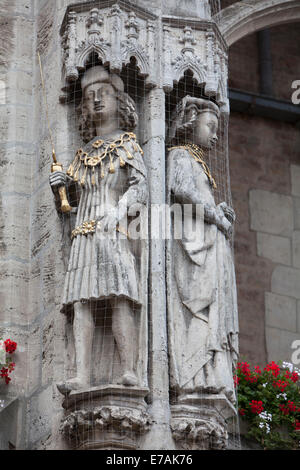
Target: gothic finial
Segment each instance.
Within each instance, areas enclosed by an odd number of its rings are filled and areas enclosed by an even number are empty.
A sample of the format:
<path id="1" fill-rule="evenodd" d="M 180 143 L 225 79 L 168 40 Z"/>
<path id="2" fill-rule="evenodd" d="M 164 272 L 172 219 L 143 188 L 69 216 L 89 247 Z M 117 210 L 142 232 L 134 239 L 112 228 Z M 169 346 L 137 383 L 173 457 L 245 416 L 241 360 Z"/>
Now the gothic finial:
<path id="1" fill-rule="evenodd" d="M 89 16 L 86 21 L 86 24 L 88 28 L 91 28 L 92 25 L 99 26 L 101 26 L 103 23 L 103 18 L 97 8 L 95 8 L 90 11 Z"/>
<path id="2" fill-rule="evenodd" d="M 125 26 L 128 30 L 128 36 L 127 34 L 128 39 L 132 39 L 136 40 L 138 38 L 139 34 L 139 25 L 136 19 L 136 15 L 132 10 L 129 14 L 129 18 L 127 22 L 126 21 Z"/>
<path id="3" fill-rule="evenodd" d="M 194 37 L 192 28 L 190 26 L 186 26 L 183 31 L 184 34 L 183 35 L 180 40 L 181 43 L 183 43 L 185 48 L 191 48 L 191 46 L 196 44 L 196 41 Z M 193 51 L 193 48 L 192 49 Z"/>

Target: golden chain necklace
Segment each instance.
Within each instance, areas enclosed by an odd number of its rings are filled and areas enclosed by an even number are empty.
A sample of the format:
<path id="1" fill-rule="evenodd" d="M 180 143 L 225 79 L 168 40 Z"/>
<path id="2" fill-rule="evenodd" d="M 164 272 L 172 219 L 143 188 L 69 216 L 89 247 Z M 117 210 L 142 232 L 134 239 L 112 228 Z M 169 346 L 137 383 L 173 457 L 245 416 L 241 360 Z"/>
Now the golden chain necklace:
<path id="1" fill-rule="evenodd" d="M 106 158 L 110 159 L 109 173 L 115 173 L 115 165 L 114 167 L 115 160 L 119 159 L 119 163 L 120 167 L 125 167 L 126 163 L 118 149 L 125 151 L 128 159 L 131 160 L 134 158 L 124 144 L 127 142 L 131 143 L 135 152 L 140 152 L 143 156 L 143 152 L 136 140 L 136 136 L 133 132 L 128 132 L 123 134 L 117 139 L 111 142 L 105 142 L 104 140 L 98 139 L 92 144 L 93 150 L 98 150 L 98 154 L 93 156 L 86 152 L 85 152 L 80 148 L 76 154 L 74 160 L 67 170 L 67 173 L 76 183 L 79 178 L 79 172 L 82 165 L 84 165 L 85 169 L 80 181 L 82 187 L 85 183 L 88 169 L 92 169 L 92 176 L 91 181 L 92 185 L 96 185 L 95 176 L 95 167 L 99 165 L 101 169 L 100 175 L 103 179 L 105 176 L 103 166 L 103 162 Z"/>
<path id="2" fill-rule="evenodd" d="M 173 149 L 181 148 L 189 151 L 190 155 L 198 162 L 201 164 L 204 171 L 207 176 L 212 187 L 216 190 L 217 186 L 214 178 L 213 178 L 209 168 L 205 161 L 203 159 L 204 155 L 204 151 L 201 148 L 194 144 L 187 143 L 187 144 L 180 146 L 175 146 L 168 149 L 170 151 Z"/>

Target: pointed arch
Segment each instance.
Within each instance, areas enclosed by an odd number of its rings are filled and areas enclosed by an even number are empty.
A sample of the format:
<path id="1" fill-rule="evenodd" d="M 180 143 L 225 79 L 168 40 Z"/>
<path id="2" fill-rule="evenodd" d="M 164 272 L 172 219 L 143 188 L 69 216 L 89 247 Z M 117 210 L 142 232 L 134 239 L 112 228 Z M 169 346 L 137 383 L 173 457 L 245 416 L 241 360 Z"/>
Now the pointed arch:
<path id="1" fill-rule="evenodd" d="M 214 17 L 226 42 L 230 46 L 243 37 L 262 29 L 286 23 L 296 22 L 300 21 L 300 2 L 297 0 L 247 0 L 247 2 L 243 1 L 239 1 L 224 9 Z"/>

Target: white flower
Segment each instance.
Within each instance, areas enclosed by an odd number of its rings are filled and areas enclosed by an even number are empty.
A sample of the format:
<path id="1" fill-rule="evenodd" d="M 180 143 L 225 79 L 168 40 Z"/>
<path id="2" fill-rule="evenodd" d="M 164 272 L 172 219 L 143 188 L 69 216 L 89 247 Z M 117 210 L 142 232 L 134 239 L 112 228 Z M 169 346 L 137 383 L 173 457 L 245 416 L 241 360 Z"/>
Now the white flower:
<path id="1" fill-rule="evenodd" d="M 264 411 L 259 415 L 260 419 L 261 419 L 265 421 L 272 421 L 272 414 L 265 411 Z M 265 424 L 267 423 L 262 423 Z"/>
<path id="2" fill-rule="evenodd" d="M 267 386 L 267 383 L 263 383 L 262 386 L 265 387 Z"/>
<path id="3" fill-rule="evenodd" d="M 289 370 L 291 374 L 293 371 L 294 367 L 292 363 L 284 362 L 283 361 L 282 367 Z"/>
<path id="4" fill-rule="evenodd" d="M 270 431 L 270 426 L 267 422 L 263 422 L 263 421 L 259 423 L 259 428 L 261 429 L 265 429 L 266 433 L 268 434 Z"/>
<path id="5" fill-rule="evenodd" d="M 284 398 L 282 399 L 287 400 L 287 394 L 285 393 L 278 393 L 280 394 L 276 395 L 276 398 Z"/>

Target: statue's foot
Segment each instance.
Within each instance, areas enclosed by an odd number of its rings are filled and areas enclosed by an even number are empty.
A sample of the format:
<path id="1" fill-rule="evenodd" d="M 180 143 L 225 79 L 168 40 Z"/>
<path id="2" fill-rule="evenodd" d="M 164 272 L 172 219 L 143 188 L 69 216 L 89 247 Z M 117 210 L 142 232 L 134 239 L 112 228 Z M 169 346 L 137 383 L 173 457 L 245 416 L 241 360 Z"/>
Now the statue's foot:
<path id="1" fill-rule="evenodd" d="M 86 388 L 87 384 L 83 382 L 77 377 L 75 377 L 65 382 L 57 383 L 57 388 L 61 394 L 66 395 L 67 395 L 73 390 L 77 390 Z"/>
<path id="2" fill-rule="evenodd" d="M 127 386 L 135 386 L 138 384 L 138 380 L 136 376 L 133 372 L 128 371 L 123 374 L 123 375 L 118 381 L 117 383 L 120 384 Z"/>

